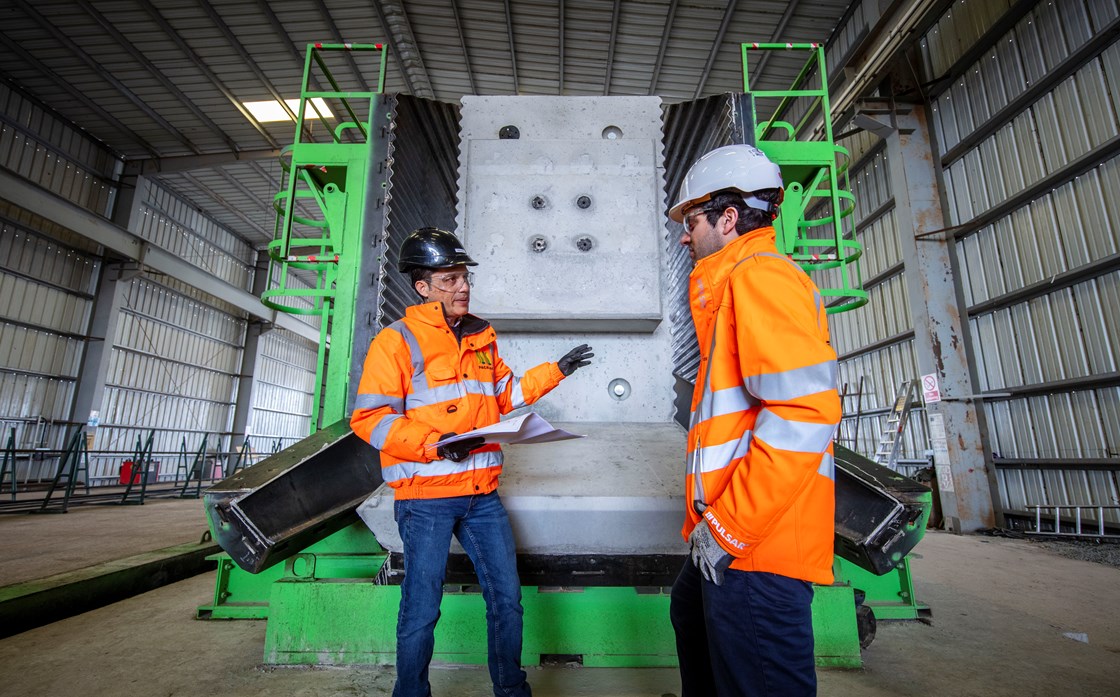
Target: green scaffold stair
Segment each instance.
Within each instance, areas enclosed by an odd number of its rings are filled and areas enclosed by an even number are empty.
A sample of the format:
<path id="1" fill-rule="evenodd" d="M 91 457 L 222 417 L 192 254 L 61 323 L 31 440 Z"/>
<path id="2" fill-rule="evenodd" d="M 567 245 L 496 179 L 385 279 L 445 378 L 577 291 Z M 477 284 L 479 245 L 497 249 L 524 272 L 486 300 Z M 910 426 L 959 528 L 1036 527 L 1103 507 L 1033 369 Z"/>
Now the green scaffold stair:
<path id="1" fill-rule="evenodd" d="M 863 251 L 851 228 L 851 215 L 854 211 L 854 198 L 848 182 L 849 152 L 834 142 L 823 45 L 817 43 L 742 43 L 741 48 L 745 92 L 750 98 L 757 147 L 781 167 L 786 188 L 778 223 L 778 248 L 812 276 L 824 297 L 830 314 L 852 310 L 867 303 L 869 297 L 863 287 L 858 261 Z M 808 52 L 809 56 L 789 89 L 782 90 L 751 89 L 747 57 L 759 51 L 786 52 Z M 761 117 L 759 111 L 764 106 L 773 106 Z"/>
<path id="2" fill-rule="evenodd" d="M 320 334 L 311 431 L 342 418 L 345 407 L 345 391 L 328 387 L 348 384 L 344 376 L 340 382 L 332 371 L 345 371 L 351 352 L 353 315 L 361 248 L 361 221 L 365 204 L 367 175 L 376 106 L 381 97 L 387 56 L 382 44 L 316 43 L 307 46 L 299 107 L 293 114 L 296 123 L 294 143 L 281 151 L 282 184 L 273 201 L 276 217 L 274 239 L 267 245 L 270 262 L 268 287 L 262 294 L 262 303 L 279 311 L 318 318 Z M 377 86 L 363 91 L 344 90 L 331 72 L 330 65 L 344 65 L 368 54 L 378 63 Z M 329 85 L 330 90 L 316 89 L 321 82 Z M 332 326 L 347 329 L 332 333 Z M 325 358 L 329 346 L 331 361 Z"/>

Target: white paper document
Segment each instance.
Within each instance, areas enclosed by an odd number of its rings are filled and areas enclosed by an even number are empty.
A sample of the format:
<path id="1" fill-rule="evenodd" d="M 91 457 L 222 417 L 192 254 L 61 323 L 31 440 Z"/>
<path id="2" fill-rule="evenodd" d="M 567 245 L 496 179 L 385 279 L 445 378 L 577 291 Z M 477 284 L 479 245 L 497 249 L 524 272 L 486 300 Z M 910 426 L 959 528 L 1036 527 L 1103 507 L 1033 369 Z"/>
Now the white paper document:
<path id="1" fill-rule="evenodd" d="M 437 444 L 443 445 L 478 436 L 484 437 L 486 443 L 514 444 L 532 444 L 586 437 L 555 428 L 546 420 L 535 413 L 529 413 L 524 415 L 444 439 Z M 436 447 L 436 443 L 428 447 Z"/>

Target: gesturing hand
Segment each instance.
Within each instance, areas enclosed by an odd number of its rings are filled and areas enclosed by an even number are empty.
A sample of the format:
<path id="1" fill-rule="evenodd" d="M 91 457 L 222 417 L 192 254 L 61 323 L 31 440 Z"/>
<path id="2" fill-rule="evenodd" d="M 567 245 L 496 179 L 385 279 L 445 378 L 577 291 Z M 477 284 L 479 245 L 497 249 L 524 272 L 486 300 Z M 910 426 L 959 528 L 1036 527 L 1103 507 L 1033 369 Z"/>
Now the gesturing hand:
<path id="1" fill-rule="evenodd" d="M 570 376 L 577 368 L 591 364 L 590 359 L 595 354 L 591 352 L 592 348 L 585 343 L 569 351 L 569 352 L 559 359 L 558 364 L 560 370 L 566 376 Z"/>
<path id="2" fill-rule="evenodd" d="M 485 439 L 480 436 L 476 436 L 452 443 L 444 445 L 437 445 L 437 457 L 441 459 L 448 459 L 456 462 L 460 462 L 466 459 L 472 450 L 479 447 L 485 443 Z M 440 442 L 457 434 L 452 431 L 441 436 L 437 442 Z"/>

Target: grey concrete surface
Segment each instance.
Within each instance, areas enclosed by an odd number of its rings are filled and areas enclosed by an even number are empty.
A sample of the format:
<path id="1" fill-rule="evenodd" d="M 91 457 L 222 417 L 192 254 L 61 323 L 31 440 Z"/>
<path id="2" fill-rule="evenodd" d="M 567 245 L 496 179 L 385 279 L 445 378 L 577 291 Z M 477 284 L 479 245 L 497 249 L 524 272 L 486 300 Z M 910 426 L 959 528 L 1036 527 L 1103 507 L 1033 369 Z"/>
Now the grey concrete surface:
<path id="1" fill-rule="evenodd" d="M 901 695 L 989 696 L 1118 695 L 1120 686 L 1120 569 L 1063 557 L 1040 544 L 1014 539 L 957 536 L 931 532 L 919 546 L 913 565 L 919 598 L 933 607 L 933 624 L 907 623 L 881 624 L 876 642 L 865 652 L 863 670 L 820 670 L 820 694 L 847 697 Z M 275 695 L 390 695 L 393 681 L 392 668 L 369 667 L 314 669 L 262 667 L 265 624 L 259 621 L 195 621 L 194 608 L 212 597 L 213 573 L 209 573 L 0 641 L 0 695 L 128 695 L 265 697 Z M 681 693 L 676 670 L 667 669 L 528 668 L 537 697 L 617 696 L 622 697 L 663 697 Z M 436 697 L 485 697 L 491 694 L 486 670 L 478 667 L 436 667 L 432 674 Z M 10 524 L 0 519 L 0 538 L 6 539 Z M 81 511 L 70 522 L 85 528 Z M 113 533 L 103 529 L 96 539 Z"/>
<path id="2" fill-rule="evenodd" d="M 149 499 L 143 506 L 91 505 L 74 506 L 66 514 L 0 514 L 0 587 L 74 570 L 99 563 L 188 542 L 198 542 L 208 528 L 202 502 L 197 499 Z M 42 497 L 44 492 L 29 492 L 28 496 Z"/>

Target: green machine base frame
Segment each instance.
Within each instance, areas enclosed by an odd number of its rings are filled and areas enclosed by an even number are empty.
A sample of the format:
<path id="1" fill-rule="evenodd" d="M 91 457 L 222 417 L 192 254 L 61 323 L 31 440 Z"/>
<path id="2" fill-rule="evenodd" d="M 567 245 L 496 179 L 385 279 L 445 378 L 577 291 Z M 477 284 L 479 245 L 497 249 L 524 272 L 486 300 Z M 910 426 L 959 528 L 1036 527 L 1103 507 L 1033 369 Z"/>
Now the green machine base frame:
<path id="1" fill-rule="evenodd" d="M 577 657 L 588 667 L 671 667 L 676 665 L 675 641 L 669 619 L 669 590 L 646 593 L 634 588 L 604 587 L 553 589 L 524 587 L 522 600 L 525 611 L 523 665 L 539 665 L 543 656 Z M 265 643 L 265 663 L 323 665 L 358 664 L 393 665 L 395 658 L 395 626 L 400 597 L 399 586 L 376 586 L 367 581 L 343 579 L 326 582 L 285 578 L 272 583 Z M 481 665 L 486 664 L 485 605 L 478 592 L 445 592 L 436 632 L 435 663 Z M 847 586 L 816 587 L 813 611 L 818 666 L 858 668 L 861 663 L 853 590 Z"/>
<path id="2" fill-rule="evenodd" d="M 357 522 L 320 541 L 289 559 L 254 575 L 241 569 L 225 553 L 209 556 L 219 562 L 213 604 L 198 607 L 199 619 L 267 619 L 265 663 L 298 665 L 387 664 L 394 663 L 396 617 L 400 599 L 399 586 L 378 584 L 375 579 L 387 556 L 363 524 Z M 542 656 L 578 657 L 587 666 L 642 667 L 676 665 L 675 643 L 669 619 L 669 589 L 621 587 L 544 588 L 524 587 L 525 628 L 523 660 L 526 665 L 539 665 Z M 859 591 L 878 621 L 928 619 L 929 608 L 917 602 L 906 558 L 890 573 L 879 577 L 837 556 L 834 586 L 815 586 L 813 614 L 818 666 L 855 668 L 862 664 L 854 599 Z M 436 631 L 436 661 L 454 664 L 485 664 L 486 646 L 483 598 L 473 587 L 448 586 L 441 608 L 441 619 Z"/>

